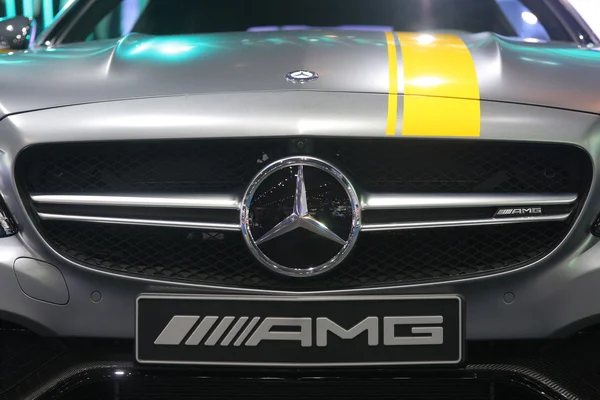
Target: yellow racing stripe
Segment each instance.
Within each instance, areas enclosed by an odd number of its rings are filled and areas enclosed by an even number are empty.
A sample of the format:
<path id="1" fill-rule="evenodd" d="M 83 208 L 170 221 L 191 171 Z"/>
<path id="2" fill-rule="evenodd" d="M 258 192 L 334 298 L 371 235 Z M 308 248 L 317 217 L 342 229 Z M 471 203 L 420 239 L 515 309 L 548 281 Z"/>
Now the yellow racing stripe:
<path id="1" fill-rule="evenodd" d="M 394 33 L 390 32 L 385 32 L 389 61 L 388 60 L 389 68 L 388 114 L 386 130 L 386 135 L 395 135 L 396 131 L 398 108 L 398 76 L 396 39 Z"/>
<path id="2" fill-rule="evenodd" d="M 469 50 L 461 39 L 453 35 L 432 35 L 409 33 L 398 33 L 404 70 L 404 106 L 402 126 L 402 135 L 409 136 L 464 136 L 471 137 L 480 135 L 481 115 L 479 86 L 475 66 Z"/>

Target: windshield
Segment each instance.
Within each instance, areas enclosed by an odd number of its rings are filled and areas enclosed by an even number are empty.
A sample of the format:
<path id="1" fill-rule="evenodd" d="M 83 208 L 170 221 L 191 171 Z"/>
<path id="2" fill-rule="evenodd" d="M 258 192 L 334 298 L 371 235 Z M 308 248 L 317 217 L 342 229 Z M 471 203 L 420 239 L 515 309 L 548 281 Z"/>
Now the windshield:
<path id="1" fill-rule="evenodd" d="M 303 0 L 296 2 L 276 0 L 102 0 L 94 2 L 63 38 L 64 43 L 116 38 L 132 32 L 155 35 L 166 35 L 245 31 L 305 30 L 323 28 L 345 30 L 410 31 L 454 30 L 472 32 L 493 32 L 506 36 L 545 41 L 573 41 L 544 1 L 536 0 Z"/>

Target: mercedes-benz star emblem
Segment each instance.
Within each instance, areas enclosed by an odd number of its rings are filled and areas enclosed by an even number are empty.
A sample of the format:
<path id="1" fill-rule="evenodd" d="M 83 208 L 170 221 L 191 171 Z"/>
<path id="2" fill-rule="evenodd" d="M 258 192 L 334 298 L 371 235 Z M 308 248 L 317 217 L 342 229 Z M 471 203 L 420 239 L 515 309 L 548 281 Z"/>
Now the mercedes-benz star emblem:
<path id="1" fill-rule="evenodd" d="M 315 158 L 302 156 L 283 159 L 268 166 L 259 173 L 247 190 L 243 200 L 241 215 L 242 232 L 250 249 L 260 262 L 275 271 L 285 275 L 299 277 L 313 276 L 326 271 L 338 265 L 349 253 L 355 243 L 360 226 L 360 207 L 357 195 L 351 184 L 343 174 L 327 162 Z"/>
<path id="2" fill-rule="evenodd" d="M 296 70 L 298 71 L 293 71 L 286 74 L 286 78 L 289 82 L 296 83 L 304 83 L 318 79 L 319 75 L 315 72 L 304 70 Z"/>

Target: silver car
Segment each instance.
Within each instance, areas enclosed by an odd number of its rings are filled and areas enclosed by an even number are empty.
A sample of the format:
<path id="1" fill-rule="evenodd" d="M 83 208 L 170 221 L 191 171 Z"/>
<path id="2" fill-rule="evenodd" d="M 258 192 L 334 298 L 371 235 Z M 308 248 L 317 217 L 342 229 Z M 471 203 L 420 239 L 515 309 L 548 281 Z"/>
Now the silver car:
<path id="1" fill-rule="evenodd" d="M 294 2 L 263 0 L 89 0 L 71 1 L 48 29 L 36 35 L 36 20 L 20 16 L 0 22 L 0 145 L 0 395 L 19 399 L 250 398 L 310 398 L 549 399 L 600 398 L 595 359 L 589 360 L 600 342 L 591 329 L 600 321 L 600 192 L 596 178 L 600 151 L 600 41 L 569 4 L 560 0 L 309 0 Z"/>

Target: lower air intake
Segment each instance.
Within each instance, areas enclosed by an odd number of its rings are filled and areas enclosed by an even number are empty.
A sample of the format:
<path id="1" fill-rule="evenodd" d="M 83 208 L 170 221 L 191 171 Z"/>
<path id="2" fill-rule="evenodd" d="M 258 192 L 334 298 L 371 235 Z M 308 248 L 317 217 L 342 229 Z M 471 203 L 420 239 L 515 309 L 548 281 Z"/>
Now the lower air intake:
<path id="1" fill-rule="evenodd" d="M 292 381 L 288 380 L 206 380 L 196 380 L 162 377 L 158 380 L 125 381 L 118 384 L 118 400 L 189 400 L 193 399 L 214 400 L 269 400 L 273 399 L 300 400 L 397 400 L 405 399 L 418 400 L 543 400 L 548 398 L 523 387 L 507 383 L 496 383 L 482 379 L 437 379 L 385 380 L 367 382 L 358 380 L 327 381 L 319 380 Z M 114 382 L 93 384 L 82 388 L 60 398 L 58 400 L 101 400 L 114 398 Z"/>

